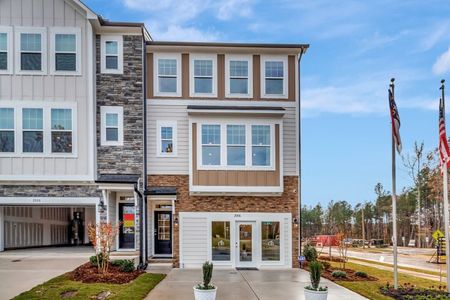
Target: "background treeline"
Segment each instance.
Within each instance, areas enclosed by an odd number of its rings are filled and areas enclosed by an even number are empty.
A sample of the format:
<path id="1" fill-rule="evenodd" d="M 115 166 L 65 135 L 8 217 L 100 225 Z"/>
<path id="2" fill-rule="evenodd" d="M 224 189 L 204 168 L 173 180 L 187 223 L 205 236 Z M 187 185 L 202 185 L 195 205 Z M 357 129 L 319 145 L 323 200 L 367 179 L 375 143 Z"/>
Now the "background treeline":
<path id="1" fill-rule="evenodd" d="M 415 143 L 414 153 L 403 157 L 403 171 L 405 168 L 412 180 L 412 185 L 403 189 L 397 196 L 397 213 L 398 239 L 399 245 L 403 244 L 403 237 L 407 246 L 410 239 L 415 239 L 417 247 L 420 236 L 420 246 L 432 246 L 433 241 L 431 234 L 437 229 L 443 229 L 442 176 L 439 166 L 438 155 L 436 151 L 423 155 L 423 144 Z M 377 183 L 374 188 L 374 199 L 352 206 L 346 201 L 330 201 L 327 206 L 319 205 L 302 207 L 301 222 L 302 237 L 307 238 L 320 234 L 330 234 L 345 233 L 348 238 L 362 238 L 362 223 L 365 227 L 365 236 L 366 240 L 375 239 L 383 239 L 386 244 L 390 244 L 392 232 L 392 202 L 391 193 L 385 189 L 381 183 Z"/>

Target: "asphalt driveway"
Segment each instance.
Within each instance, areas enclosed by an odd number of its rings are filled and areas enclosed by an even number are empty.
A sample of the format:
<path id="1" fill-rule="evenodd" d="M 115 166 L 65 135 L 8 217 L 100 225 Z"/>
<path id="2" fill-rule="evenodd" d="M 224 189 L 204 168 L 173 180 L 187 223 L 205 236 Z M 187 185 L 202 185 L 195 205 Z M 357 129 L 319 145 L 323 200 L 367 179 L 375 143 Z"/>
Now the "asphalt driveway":
<path id="1" fill-rule="evenodd" d="M 217 300 L 235 300 L 239 299 L 254 300 L 271 300 L 276 299 L 291 300 L 299 300 L 304 299 L 304 295 L 303 290 L 304 286 L 309 285 L 309 275 L 306 271 L 295 269 L 289 269 L 287 270 L 271 270 L 249 271 L 223 270 L 214 270 L 212 282 L 218 287 Z M 201 270 L 183 269 L 174 269 L 169 272 L 167 277 L 152 290 L 146 299 L 149 300 L 193 300 L 193 286 L 202 279 Z M 367 299 L 355 293 L 325 279 L 322 279 L 322 284 L 328 286 L 329 290 L 328 300 L 340 300 L 349 299 L 354 300 Z"/>
<path id="2" fill-rule="evenodd" d="M 41 248 L 17 250 L 11 250 L 0 253 L 0 300 L 9 299 L 42 283 L 52 278 L 65 273 L 88 261 L 88 259 L 93 253 L 92 247 L 51 247 L 47 248 Z"/>

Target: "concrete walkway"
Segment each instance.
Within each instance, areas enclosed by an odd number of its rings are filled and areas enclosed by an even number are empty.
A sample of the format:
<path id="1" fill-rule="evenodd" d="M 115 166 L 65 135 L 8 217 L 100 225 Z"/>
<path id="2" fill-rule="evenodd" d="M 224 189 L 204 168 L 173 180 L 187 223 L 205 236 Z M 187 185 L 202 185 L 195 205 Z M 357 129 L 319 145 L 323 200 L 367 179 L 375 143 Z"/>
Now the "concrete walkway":
<path id="1" fill-rule="evenodd" d="M 50 279 L 70 271 L 82 264 L 88 261 L 88 259 L 93 253 L 92 247 L 51 247 L 47 248 L 41 248 L 18 250 L 11 250 L 0 253 L 0 300 L 4 300 L 9 299 L 42 283 Z"/>
<path id="2" fill-rule="evenodd" d="M 304 286 L 309 285 L 309 273 L 305 271 L 297 269 L 289 269 L 287 270 L 271 270 L 249 271 L 223 270 L 214 270 L 212 282 L 218 287 L 217 300 L 238 300 L 242 299 L 251 300 L 271 300 L 276 299 L 291 300 L 300 300 L 304 299 L 304 295 L 303 290 Z M 190 300 L 194 299 L 193 292 L 193 286 L 202 279 L 201 270 L 183 269 L 173 269 L 163 281 L 147 296 L 146 300 L 169 300 L 173 299 L 182 300 Z M 354 300 L 367 299 L 359 295 L 323 278 L 321 284 L 329 287 L 329 291 L 328 300 L 340 300 L 349 299 Z"/>

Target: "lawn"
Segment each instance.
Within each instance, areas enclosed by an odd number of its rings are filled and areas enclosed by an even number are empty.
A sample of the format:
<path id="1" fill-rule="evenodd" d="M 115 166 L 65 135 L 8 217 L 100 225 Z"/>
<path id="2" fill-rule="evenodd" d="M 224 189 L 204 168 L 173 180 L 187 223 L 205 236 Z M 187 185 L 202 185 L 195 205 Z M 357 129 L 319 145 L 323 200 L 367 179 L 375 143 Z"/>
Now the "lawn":
<path id="1" fill-rule="evenodd" d="M 387 297 L 381 294 L 380 287 L 384 286 L 388 282 L 393 285 L 393 272 L 379 269 L 373 267 L 365 266 L 353 263 L 347 263 L 345 268 L 355 269 L 353 270 L 366 272 L 367 274 L 378 278 L 378 281 L 360 281 L 356 282 L 338 281 L 336 283 L 349 289 L 367 298 L 377 300 L 391 300 L 394 298 Z M 439 285 L 439 282 L 399 273 L 399 284 L 409 283 L 422 288 L 429 288 L 433 286 L 435 287 Z M 332 267 L 339 267 L 339 263 L 332 262 Z M 443 285 L 445 285 L 444 281 Z"/>
<path id="2" fill-rule="evenodd" d="M 154 274 L 146 273 L 127 284 L 84 283 L 71 280 L 65 275 L 58 276 L 36 287 L 13 298 L 15 300 L 29 300 L 36 299 L 45 300 L 62 299 L 60 294 L 70 291 L 76 291 L 76 294 L 67 298 L 72 300 L 96 298 L 97 295 L 102 292 L 107 291 L 111 292 L 111 295 L 107 298 L 108 300 L 113 299 L 140 300 L 146 297 L 146 295 L 166 276 L 163 274 Z"/>

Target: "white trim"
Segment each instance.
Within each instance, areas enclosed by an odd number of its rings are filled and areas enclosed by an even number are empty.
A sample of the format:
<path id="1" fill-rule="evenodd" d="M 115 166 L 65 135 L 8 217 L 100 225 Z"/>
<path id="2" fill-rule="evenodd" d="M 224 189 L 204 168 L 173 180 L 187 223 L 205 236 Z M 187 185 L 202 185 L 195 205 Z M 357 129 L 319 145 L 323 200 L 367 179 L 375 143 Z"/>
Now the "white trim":
<path id="1" fill-rule="evenodd" d="M 74 205 L 78 206 L 83 205 L 95 205 L 99 203 L 101 197 L 0 197 L 0 205 Z"/>
<path id="2" fill-rule="evenodd" d="M 164 96 L 181 97 L 181 78 L 182 74 L 181 63 L 181 53 L 154 53 L 153 58 L 154 61 L 153 66 L 153 71 L 154 75 L 153 78 L 154 92 L 155 96 Z M 175 59 L 177 64 L 176 69 L 177 69 L 176 80 L 176 92 L 159 92 L 159 86 L 158 65 L 159 59 Z"/>
<path id="3" fill-rule="evenodd" d="M 11 26 L 0 26 L 0 33 L 6 33 L 7 35 L 7 50 L 6 48 L 7 54 L 7 66 L 6 70 L 0 70 L 0 74 L 12 74 L 13 72 L 13 64 L 14 66 L 13 59 L 14 55 L 13 54 L 13 30 Z"/>
<path id="4" fill-rule="evenodd" d="M 52 157 L 75 158 L 78 156 L 78 142 L 77 135 L 78 137 L 77 124 L 77 103 L 73 102 L 50 102 L 28 101 L 0 101 L 0 108 L 14 108 L 15 136 L 15 152 L 0 152 L 0 157 Z M 52 131 L 51 126 L 51 109 L 72 109 L 72 153 L 55 153 L 51 151 L 52 145 L 51 135 Z M 43 132 L 43 136 L 44 140 L 43 145 L 43 152 L 23 152 L 23 133 L 22 110 L 27 108 L 35 108 L 43 110 L 43 126 L 42 130 L 37 130 Z"/>
<path id="5" fill-rule="evenodd" d="M 121 106 L 102 106 L 100 107 L 101 119 L 101 146 L 123 146 L 123 135 L 124 137 L 123 128 L 124 128 L 123 123 L 123 107 Z M 118 116 L 118 141 L 107 141 L 106 138 L 106 114 L 117 114 Z"/>
<path id="6" fill-rule="evenodd" d="M 82 58 L 81 35 L 81 29 L 74 27 L 51 27 L 50 30 L 50 74 L 55 75 L 63 75 L 67 76 L 74 75 L 81 75 L 81 62 Z M 76 57 L 76 71 L 56 71 L 56 61 L 55 63 L 56 56 L 56 40 L 55 38 L 56 34 L 74 34 L 76 39 L 76 47 L 75 51 Z M 72 51 L 67 53 L 73 53 Z"/>
<path id="7" fill-rule="evenodd" d="M 228 98 L 253 98 L 253 55 L 236 55 L 226 54 L 225 57 L 225 96 Z M 230 92 L 230 61 L 247 61 L 248 63 L 247 89 L 248 93 L 246 94 L 239 94 Z"/>
<path id="8" fill-rule="evenodd" d="M 251 114 L 266 115 L 270 114 L 271 115 L 279 115 L 280 117 L 284 115 L 286 111 L 276 110 L 249 110 L 229 109 L 211 110 L 207 109 L 187 109 L 187 111 L 189 115 L 201 114 L 213 115 L 212 114 L 220 115 L 227 114 L 234 114 L 247 115 Z"/>
<path id="9" fill-rule="evenodd" d="M 97 171 L 97 124 L 95 86 L 96 77 L 95 76 L 95 67 L 96 65 L 94 51 L 95 45 L 95 41 L 93 32 L 92 27 L 92 23 L 88 22 L 87 23 L 87 72 L 86 70 L 87 78 L 88 96 L 86 105 L 88 109 L 87 116 L 88 131 L 87 133 L 88 157 L 87 161 L 88 165 L 88 173 L 93 180 Z"/>
<path id="10" fill-rule="evenodd" d="M 25 75 L 43 75 L 47 74 L 47 27 L 15 27 L 15 58 L 16 74 Z M 21 70 L 21 34 L 41 34 L 41 70 L 34 71 L 30 70 Z"/>
<path id="11" fill-rule="evenodd" d="M 262 248 L 259 242 L 261 239 L 260 230 L 260 226 L 261 220 L 260 222 L 252 221 L 234 221 L 235 231 L 235 253 L 234 257 L 235 263 L 234 261 L 236 267 L 256 267 L 258 262 L 261 261 L 261 257 L 260 253 Z M 252 260 L 249 262 L 239 261 L 240 252 L 239 246 L 240 242 L 240 233 L 239 229 L 238 229 L 240 225 L 252 225 Z M 281 253 L 281 246 L 280 251 Z"/>
<path id="12" fill-rule="evenodd" d="M 190 191 L 192 195 L 196 194 L 207 195 L 217 195 L 221 194 L 234 195 L 247 195 L 251 193 L 253 195 L 278 196 L 283 192 L 283 186 L 281 183 L 280 186 L 208 186 L 194 185 L 190 187 Z"/>
<path id="13" fill-rule="evenodd" d="M 262 55 L 261 58 L 261 75 L 260 73 L 261 79 L 261 98 L 267 98 L 288 99 L 288 87 L 287 89 L 288 81 L 288 57 L 285 55 Z M 275 61 L 283 63 L 283 94 L 266 94 L 265 89 L 265 61 Z"/>
<path id="14" fill-rule="evenodd" d="M 30 181 L 34 183 L 40 181 L 59 181 L 63 182 L 70 181 L 90 181 L 93 179 L 91 175 L 31 175 L 28 174 L 24 175 L 0 175 L 0 180 L 3 181 Z"/>
<path id="15" fill-rule="evenodd" d="M 123 36 L 121 35 L 101 35 L 100 41 L 101 55 L 101 73 L 108 74 L 123 74 Z M 116 69 L 107 69 L 106 66 L 106 42 L 111 42 L 117 42 L 118 54 L 117 52 L 118 62 L 118 68 Z"/>
<path id="16" fill-rule="evenodd" d="M 177 157 L 178 155 L 177 133 L 177 121 L 175 120 L 170 121 L 164 120 L 157 120 L 156 123 L 156 146 L 157 144 L 156 150 L 157 148 L 156 156 L 159 157 Z M 164 127 L 171 127 L 172 129 L 172 142 L 173 148 L 171 153 L 162 152 L 161 145 L 162 147 L 161 132 L 161 128 Z"/>
<path id="17" fill-rule="evenodd" d="M 272 101 L 268 100 L 254 101 L 241 101 L 226 100 L 192 99 L 150 99 L 151 98 L 147 99 L 147 106 L 155 105 L 154 106 L 160 105 L 169 106 L 179 106 L 196 105 L 227 106 L 234 106 L 265 107 L 280 107 L 289 108 L 296 107 L 296 101 L 284 101 L 280 100 Z"/>
<path id="18" fill-rule="evenodd" d="M 139 226 L 136 226 L 136 218 L 137 206 L 135 202 L 135 198 L 133 201 L 129 200 L 120 200 L 120 197 L 125 197 L 134 198 L 134 192 L 131 196 L 129 193 L 121 193 L 117 192 L 116 195 L 116 224 L 119 224 L 119 203 L 129 204 L 133 204 L 135 218 L 134 221 L 135 232 L 134 233 L 134 247 L 132 248 L 120 248 L 119 245 L 120 245 L 119 236 L 117 237 L 116 242 L 116 251 L 121 252 L 133 252 L 136 250 L 137 240 L 139 236 L 136 229 Z"/>
<path id="19" fill-rule="evenodd" d="M 217 72 L 217 54 L 199 54 L 191 53 L 189 56 L 189 65 L 190 63 L 189 72 L 190 82 L 189 86 L 190 96 L 193 97 L 206 97 L 210 98 L 213 97 L 217 97 L 217 83 L 218 79 Z M 194 64 L 195 60 L 212 60 L 212 93 L 196 93 L 195 90 L 195 76 L 194 72 L 195 72 Z"/>

